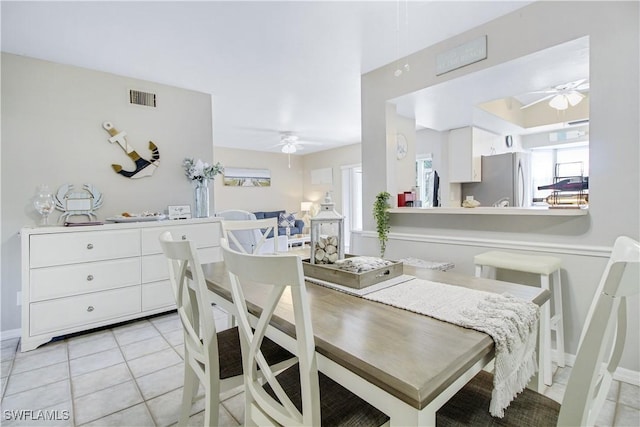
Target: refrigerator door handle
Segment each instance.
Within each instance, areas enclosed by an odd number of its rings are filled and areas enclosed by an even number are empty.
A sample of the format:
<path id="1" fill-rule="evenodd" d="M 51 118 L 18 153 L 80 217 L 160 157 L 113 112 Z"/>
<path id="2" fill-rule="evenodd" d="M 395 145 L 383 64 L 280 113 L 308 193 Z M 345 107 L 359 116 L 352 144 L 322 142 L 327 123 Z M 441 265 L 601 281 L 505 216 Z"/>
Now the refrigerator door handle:
<path id="1" fill-rule="evenodd" d="M 519 202 L 517 206 L 525 206 L 525 180 L 524 173 L 522 165 L 522 159 L 518 159 L 517 178 L 517 189 L 519 198 Z"/>

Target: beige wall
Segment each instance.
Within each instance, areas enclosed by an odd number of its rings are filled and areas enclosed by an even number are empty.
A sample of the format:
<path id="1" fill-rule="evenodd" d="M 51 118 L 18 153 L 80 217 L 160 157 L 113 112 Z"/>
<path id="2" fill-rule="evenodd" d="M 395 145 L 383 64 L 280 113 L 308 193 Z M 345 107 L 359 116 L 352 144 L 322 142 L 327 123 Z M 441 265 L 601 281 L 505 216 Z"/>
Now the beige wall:
<path id="1" fill-rule="evenodd" d="M 386 105 L 388 100 L 530 54 L 587 35 L 590 43 L 590 203 L 588 215 L 577 217 L 531 217 L 407 214 L 392 214 L 388 257 L 411 256 L 422 258 L 436 257 L 456 264 L 456 271 L 473 275 L 472 259 L 474 254 L 497 248 L 553 254 L 563 259 L 563 292 L 564 296 L 566 352 L 575 354 L 584 320 L 611 246 L 618 235 L 627 235 L 635 239 L 640 239 L 640 168 L 640 134 L 639 63 L 640 39 L 638 2 L 552 2 L 540 1 L 411 55 L 411 71 L 398 78 L 393 75 L 395 63 L 362 75 L 363 203 L 369 206 L 377 193 L 388 188 L 390 168 L 385 167 L 387 154 Z M 439 76 L 434 75 L 435 55 L 487 34 L 489 50 L 487 59 Z M 369 211 L 364 209 L 364 228 L 370 232 L 351 240 L 356 253 L 376 254 L 375 222 Z M 621 366 L 636 372 L 640 370 L 638 333 L 630 332 Z M 630 300 L 629 322 L 637 327 L 640 297 Z M 448 154 L 445 148 L 441 153 L 444 160 Z"/>
<path id="2" fill-rule="evenodd" d="M 541 1 L 410 55 L 411 72 L 403 74 L 401 78 L 394 77 L 394 63 L 362 75 L 362 139 L 364 186 L 364 205 L 371 204 L 378 192 L 385 190 L 393 192 L 396 187 L 390 187 L 391 176 L 395 171 L 388 166 L 387 102 L 391 99 L 509 61 L 575 39 L 588 36 L 590 41 L 590 191 L 591 201 L 590 214 L 569 224 L 546 224 L 546 228 L 554 228 L 554 233 L 530 233 L 532 239 L 543 241 L 571 241 L 584 244 L 611 245 L 617 235 L 626 234 L 637 238 L 640 233 L 640 194 L 636 191 L 627 192 L 621 189 L 637 188 L 640 178 L 640 170 L 636 167 L 640 157 L 639 104 L 639 67 L 638 2 L 549 2 Z M 487 59 L 439 76 L 435 76 L 436 55 L 482 35 L 488 35 L 489 54 Z M 365 229 L 373 230 L 375 226 L 371 213 L 364 217 Z M 624 191 L 625 209 L 610 209 L 619 204 Z M 618 52 L 634 52 L 623 56 Z M 439 234 L 447 231 L 438 227 Z"/>
<path id="3" fill-rule="evenodd" d="M 326 192 L 330 191 L 337 211 L 342 213 L 344 210 L 342 204 L 342 169 L 344 166 L 359 165 L 361 162 L 361 147 L 359 143 L 347 146 L 306 155 L 302 158 L 303 162 L 304 172 L 302 181 L 304 190 L 303 197 L 304 201 L 310 201 L 318 205 L 323 201 Z M 333 184 L 312 184 L 311 175 L 311 171 L 325 168 L 332 168 Z"/>
<path id="4" fill-rule="evenodd" d="M 99 220 L 124 212 L 165 211 L 169 204 L 193 204 L 193 190 L 182 169 L 183 157 L 190 156 L 232 167 L 265 168 L 271 171 L 271 186 L 267 188 L 225 187 L 221 175 L 214 180 L 211 193 L 211 213 L 229 209 L 299 211 L 302 200 L 319 201 L 325 190 L 332 190 L 339 209 L 341 198 L 341 165 L 360 163 L 360 144 L 305 156 L 291 155 L 291 168 L 286 155 L 218 147 L 212 142 L 212 102 L 211 95 L 86 69 L 2 53 L 2 105 L 1 188 L 0 209 L 2 246 L 1 259 L 1 331 L 20 329 L 20 307 L 15 304 L 21 285 L 19 229 L 25 225 L 33 225 L 38 219 L 31 202 L 37 184 L 46 183 L 54 191 L 65 183 L 73 184 L 78 192 L 85 183 L 93 184 L 103 195 L 104 205 L 96 211 Z M 151 139 L 160 150 L 160 166 L 152 177 L 128 179 L 114 173 L 111 163 L 121 164 L 129 171 L 133 165 L 120 147 L 107 142 L 108 134 L 101 126 L 104 121 L 111 121 L 118 129 L 126 132 L 128 141 L 142 157 L 149 157 L 147 143 Z M 157 94 L 157 108 L 130 105 L 128 99 L 129 88 Z M 333 167 L 333 186 L 316 186 L 311 184 L 310 169 Z M 61 213 L 56 211 L 50 218 L 56 222 Z"/>
<path id="5" fill-rule="evenodd" d="M 262 211 L 285 210 L 289 212 L 298 212 L 303 195 L 303 157 L 298 155 L 291 155 L 291 165 L 289 169 L 287 155 L 282 153 L 271 153 L 218 147 L 214 147 L 214 158 L 226 167 L 232 167 L 270 169 L 271 177 L 271 187 L 239 187 L 223 186 L 223 179 L 216 179 L 214 185 L 215 211 L 218 212 L 229 209 L 240 209 L 250 211 Z"/>
<path id="6" fill-rule="evenodd" d="M 193 204 L 192 188 L 181 166 L 184 156 L 194 156 L 212 162 L 212 108 L 211 95 L 95 71 L 2 53 L 1 73 L 2 83 L 2 132 L 1 207 L 2 271 L 1 286 L 2 304 L 1 331 L 20 328 L 20 307 L 16 306 L 16 294 L 20 289 L 20 241 L 18 233 L 22 226 L 34 224 L 37 219 L 31 200 L 38 184 L 48 184 L 53 191 L 65 183 L 74 185 L 76 191 L 80 191 L 83 184 L 92 184 L 102 193 L 104 204 L 97 212 L 99 220 L 123 212 L 164 211 L 169 204 Z M 101 126 L 104 121 L 110 121 L 120 130 L 126 132 L 128 141 L 142 157 L 150 157 L 147 143 L 150 139 L 160 148 L 160 166 L 152 177 L 129 179 L 115 173 L 111 167 L 111 163 L 122 164 L 125 169 L 132 170 L 133 164 L 120 147 L 108 142 L 108 134 Z M 128 104 L 129 88 L 157 94 L 157 109 Z M 51 218 L 56 221 L 61 212 L 55 212 Z"/>

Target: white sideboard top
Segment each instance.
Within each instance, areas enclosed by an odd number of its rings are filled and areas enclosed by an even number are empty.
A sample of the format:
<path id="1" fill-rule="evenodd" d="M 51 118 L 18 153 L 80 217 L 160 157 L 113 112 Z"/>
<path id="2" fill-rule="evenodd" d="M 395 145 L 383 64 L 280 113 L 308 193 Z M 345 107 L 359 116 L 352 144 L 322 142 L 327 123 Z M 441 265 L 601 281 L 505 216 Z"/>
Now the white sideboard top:
<path id="1" fill-rule="evenodd" d="M 41 234 L 88 231 L 111 230 L 117 230 L 134 228 L 136 229 L 152 227 L 173 226 L 204 223 L 219 222 L 223 219 L 220 217 L 210 217 L 208 218 L 198 218 L 192 219 L 170 220 L 146 221 L 117 223 L 113 222 L 106 222 L 102 225 L 74 226 L 65 226 L 61 225 L 49 226 L 38 226 L 34 225 L 28 226 L 24 226 L 19 233 L 32 234 Z"/>

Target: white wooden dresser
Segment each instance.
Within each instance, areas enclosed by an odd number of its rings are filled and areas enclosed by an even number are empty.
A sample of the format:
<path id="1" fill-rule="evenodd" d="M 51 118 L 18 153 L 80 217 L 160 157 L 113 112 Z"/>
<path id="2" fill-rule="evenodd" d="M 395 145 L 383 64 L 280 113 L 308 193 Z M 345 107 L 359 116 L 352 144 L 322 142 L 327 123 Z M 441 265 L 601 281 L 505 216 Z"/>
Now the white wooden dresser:
<path id="1" fill-rule="evenodd" d="M 156 221 L 69 227 L 26 227 L 21 230 L 22 258 L 22 351 L 31 350 L 55 337 L 175 309 L 175 302 L 168 276 L 167 264 L 160 247 L 158 237 L 165 230 L 170 230 L 175 239 L 190 239 L 195 242 L 202 263 L 222 260 L 220 245 L 220 218 L 206 218 L 202 219 Z"/>

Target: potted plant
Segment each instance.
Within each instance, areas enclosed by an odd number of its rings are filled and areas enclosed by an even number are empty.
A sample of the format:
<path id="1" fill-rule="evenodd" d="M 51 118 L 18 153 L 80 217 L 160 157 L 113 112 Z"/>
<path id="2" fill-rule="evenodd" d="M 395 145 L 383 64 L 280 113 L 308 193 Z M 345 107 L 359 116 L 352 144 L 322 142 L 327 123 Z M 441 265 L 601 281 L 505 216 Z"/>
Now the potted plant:
<path id="1" fill-rule="evenodd" d="M 388 234 L 390 227 L 390 216 L 388 210 L 390 206 L 388 202 L 391 195 L 385 191 L 378 194 L 374 203 L 373 210 L 374 217 L 376 221 L 377 227 L 376 227 L 380 244 L 380 256 L 383 257 L 386 249 L 386 245 L 388 238 Z"/>

